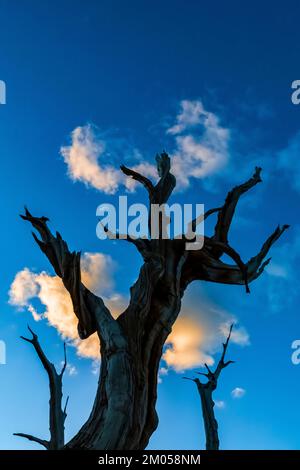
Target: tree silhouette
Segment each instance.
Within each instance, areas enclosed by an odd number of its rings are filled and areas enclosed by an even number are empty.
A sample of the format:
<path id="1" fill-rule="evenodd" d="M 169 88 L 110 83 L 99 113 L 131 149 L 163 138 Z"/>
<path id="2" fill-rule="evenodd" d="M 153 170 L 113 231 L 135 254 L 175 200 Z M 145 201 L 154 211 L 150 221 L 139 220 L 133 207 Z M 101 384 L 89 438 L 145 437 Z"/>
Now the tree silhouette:
<path id="1" fill-rule="evenodd" d="M 49 420 L 50 440 L 48 441 L 29 434 L 19 433 L 14 433 L 14 435 L 26 438 L 29 440 L 36 442 L 49 450 L 55 450 L 63 448 L 64 444 L 64 425 L 67 415 L 66 411 L 69 397 L 68 396 L 63 410 L 62 407 L 62 379 L 67 366 L 66 345 L 64 342 L 64 362 L 60 373 L 58 373 L 54 365 L 47 358 L 38 340 L 38 337 L 28 325 L 28 329 L 32 335 L 32 338 L 28 338 L 21 336 L 22 339 L 32 344 L 40 360 L 48 375 L 50 392 L 49 409 Z"/>
<path id="2" fill-rule="evenodd" d="M 188 285 L 195 280 L 245 285 L 248 293 L 249 283 L 260 275 L 269 260 L 264 260 L 271 246 L 282 234 L 288 226 L 278 227 L 265 242 L 258 254 L 245 263 L 228 242 L 228 233 L 237 203 L 241 195 L 261 181 L 260 168 L 256 168 L 253 177 L 229 192 L 223 206 L 206 212 L 204 218 L 214 213 L 219 213 L 212 237 L 205 236 L 203 249 L 186 251 L 186 238 L 178 239 L 134 239 L 129 237 L 126 241 L 133 243 L 143 258 L 143 263 L 137 280 L 130 290 L 130 302 L 125 311 L 115 320 L 102 299 L 86 288 L 81 281 L 80 252 L 70 252 L 68 246 L 59 233 L 54 236 L 50 231 L 45 217 L 35 217 L 26 209 L 23 219 L 30 222 L 42 238 L 34 237 L 40 248 L 48 258 L 56 273 L 62 280 L 72 299 L 74 312 L 78 319 L 78 332 L 81 339 L 87 338 L 96 331 L 100 339 L 101 365 L 99 382 L 94 404 L 89 417 L 77 434 L 66 444 L 66 448 L 99 449 L 144 449 L 157 426 L 158 420 L 155 408 L 157 396 L 157 375 L 164 344 L 181 309 L 181 300 Z M 156 157 L 159 180 L 156 185 L 139 173 L 123 166 L 121 171 L 143 185 L 147 192 L 150 203 L 162 204 L 167 202 L 176 184 L 176 180 L 170 171 L 170 160 L 166 152 Z M 220 259 L 223 254 L 230 256 L 235 264 L 227 264 Z"/>
<path id="3" fill-rule="evenodd" d="M 213 393 L 217 387 L 220 374 L 222 370 L 234 361 L 229 361 L 225 362 L 225 357 L 233 326 L 232 324 L 226 341 L 223 345 L 223 351 L 217 366 L 213 372 L 206 363 L 204 364 L 207 370 L 207 373 L 198 372 L 197 374 L 205 376 L 207 379 L 206 383 L 201 382 L 199 378 L 194 378 L 184 377 L 184 379 L 193 381 L 196 385 L 200 397 L 206 440 L 206 450 L 219 450 L 218 423 L 215 417 L 214 408 L 215 404 L 213 400 Z"/>

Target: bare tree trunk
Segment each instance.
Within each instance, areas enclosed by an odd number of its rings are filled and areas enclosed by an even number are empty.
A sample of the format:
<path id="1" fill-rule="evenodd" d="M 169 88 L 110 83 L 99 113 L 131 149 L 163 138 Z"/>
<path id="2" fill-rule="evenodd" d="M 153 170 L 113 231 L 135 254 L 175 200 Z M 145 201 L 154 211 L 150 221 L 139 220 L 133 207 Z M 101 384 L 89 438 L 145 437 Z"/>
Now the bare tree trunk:
<path id="1" fill-rule="evenodd" d="M 218 424 L 214 412 L 214 402 L 212 396 L 213 393 L 211 389 L 208 388 L 198 387 L 198 389 L 201 401 L 202 412 L 204 424 L 206 439 L 206 450 L 219 450 Z"/>
<path id="2" fill-rule="evenodd" d="M 157 395 L 157 377 L 163 346 L 180 309 L 180 295 L 176 296 L 169 295 L 169 301 L 159 300 L 161 284 L 166 285 L 166 279 L 162 278 L 154 289 L 156 277 L 160 276 L 160 268 L 152 265 L 150 269 L 143 267 L 138 280 L 131 292 L 132 300 L 127 310 L 119 318 L 117 322 L 120 328 L 117 344 L 113 344 L 113 351 L 107 349 L 101 340 L 101 369 L 99 383 L 94 405 L 90 416 L 77 435 L 67 444 L 66 448 L 129 449 L 144 449 L 147 445 L 150 437 L 156 428 L 158 423 L 155 407 Z M 151 273 L 153 277 L 153 292 L 151 296 L 141 286 L 150 286 L 144 279 Z M 156 301 L 153 305 L 151 300 L 155 297 Z M 148 312 L 146 321 L 145 312 Z"/>
<path id="3" fill-rule="evenodd" d="M 32 344 L 40 360 L 48 375 L 50 392 L 49 409 L 49 421 L 50 441 L 41 439 L 29 434 L 19 433 L 14 433 L 14 435 L 26 438 L 29 440 L 36 442 L 43 446 L 49 450 L 55 450 L 62 449 L 64 445 L 64 434 L 65 426 L 64 426 L 67 415 L 66 410 L 68 402 L 68 397 L 64 409 L 62 409 L 62 399 L 63 395 L 62 390 L 62 380 L 67 365 L 66 350 L 66 346 L 64 343 L 64 361 L 62 369 L 60 373 L 57 373 L 55 366 L 48 360 L 38 340 L 37 336 L 28 325 L 28 328 L 32 335 L 32 338 L 20 337 L 24 340 Z"/>
<path id="4" fill-rule="evenodd" d="M 206 450 L 219 450 L 218 423 L 215 417 L 214 408 L 215 404 L 213 400 L 213 393 L 216 389 L 218 384 L 218 380 L 222 370 L 235 361 L 229 361 L 225 362 L 225 357 L 233 327 L 233 323 L 230 328 L 228 336 L 225 343 L 223 343 L 223 352 L 214 372 L 205 364 L 207 371 L 207 373 L 198 372 L 199 375 L 203 375 L 207 378 L 207 382 L 203 383 L 197 378 L 192 378 L 184 377 L 184 379 L 195 382 L 200 397 L 206 440 Z"/>
<path id="5" fill-rule="evenodd" d="M 194 280 L 203 280 L 222 283 L 246 285 L 261 274 L 267 262 L 263 261 L 270 247 L 287 227 L 277 228 L 265 243 L 258 255 L 245 264 L 227 242 L 227 235 L 236 204 L 240 195 L 260 181 L 260 169 L 256 169 L 254 176 L 247 182 L 233 189 L 222 207 L 208 211 L 203 218 L 218 211 L 219 216 L 214 235 L 205 238 L 203 249 L 196 251 L 186 251 L 186 238 L 169 240 L 157 239 L 133 239 L 128 236 L 127 241 L 134 244 L 142 256 L 144 261 L 137 281 L 131 289 L 131 296 L 128 308 L 115 320 L 101 298 L 96 296 L 81 283 L 80 268 L 80 253 L 71 252 L 59 233 L 53 236 L 47 225 L 48 218 L 33 217 L 27 209 L 23 218 L 31 223 L 40 234 L 41 240 L 34 233 L 34 238 L 51 263 L 57 275 L 61 278 L 72 299 L 75 314 L 78 318 L 78 334 L 83 340 L 96 331 L 99 337 L 101 346 L 101 369 L 98 387 L 92 411 L 87 421 L 65 448 L 75 448 L 107 450 L 114 449 L 144 449 L 158 423 L 155 407 L 157 395 L 157 375 L 164 344 L 180 311 L 182 297 L 187 286 Z M 164 153 L 157 157 L 158 183 L 154 186 L 150 180 L 129 168 L 121 167 L 123 172 L 143 185 L 148 193 L 150 205 L 166 203 L 177 181 L 170 172 L 170 158 Z M 229 265 L 219 260 L 223 253 L 229 254 L 236 264 Z"/>

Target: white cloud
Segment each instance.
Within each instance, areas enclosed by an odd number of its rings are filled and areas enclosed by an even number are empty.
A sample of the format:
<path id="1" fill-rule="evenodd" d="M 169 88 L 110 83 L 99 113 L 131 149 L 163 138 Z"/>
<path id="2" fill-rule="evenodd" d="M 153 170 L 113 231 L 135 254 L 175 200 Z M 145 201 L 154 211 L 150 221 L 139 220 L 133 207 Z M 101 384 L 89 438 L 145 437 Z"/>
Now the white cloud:
<path id="1" fill-rule="evenodd" d="M 139 173 L 153 180 L 154 182 L 157 178 L 157 170 L 155 165 L 151 163 L 145 161 L 136 165 L 130 166 L 130 168 Z M 125 186 L 128 191 L 132 192 L 138 187 L 139 183 L 138 183 L 134 180 L 132 178 L 128 177 L 125 181 Z"/>
<path id="2" fill-rule="evenodd" d="M 168 373 L 168 369 L 164 367 L 161 367 L 159 370 L 160 375 L 167 375 Z"/>
<path id="3" fill-rule="evenodd" d="M 231 395 L 234 399 L 238 399 L 243 397 L 245 395 L 246 391 L 246 390 L 240 387 L 237 387 L 232 390 Z"/>
<path id="4" fill-rule="evenodd" d="M 162 367 L 159 369 L 158 376 L 158 382 L 159 384 L 163 382 L 162 377 L 167 375 L 169 371 L 168 370 L 166 367 Z"/>
<path id="5" fill-rule="evenodd" d="M 94 188 L 108 194 L 112 194 L 117 191 L 121 176 L 120 171 L 109 164 L 103 163 L 105 147 L 105 141 L 98 139 L 92 126 L 87 124 L 86 126 L 80 126 L 74 129 L 71 134 L 71 145 L 61 147 L 61 154 L 68 168 L 68 173 L 71 179 L 75 181 L 81 181 Z"/>
<path id="6" fill-rule="evenodd" d="M 189 101 L 185 100 L 181 102 L 181 110 L 178 114 L 176 124 L 166 132 L 175 136 L 175 148 L 172 152 L 172 171 L 176 177 L 177 181 L 177 187 L 180 189 L 185 189 L 189 186 L 191 177 L 201 179 L 219 172 L 228 162 L 229 158 L 228 147 L 230 134 L 228 129 L 221 126 L 217 115 L 206 110 L 201 101 Z"/>
<path id="7" fill-rule="evenodd" d="M 100 367 L 100 360 L 95 359 L 92 363 L 91 371 L 93 375 L 99 375 Z"/>
<path id="8" fill-rule="evenodd" d="M 176 135 L 200 123 L 201 119 L 205 112 L 201 101 L 182 100 L 180 104 L 181 109 L 176 119 L 176 124 L 167 130 L 168 134 Z"/>
<path id="9" fill-rule="evenodd" d="M 288 273 L 286 267 L 282 265 L 280 265 L 272 261 L 273 262 L 266 266 L 266 272 L 272 276 L 287 279 L 288 277 Z"/>
<path id="10" fill-rule="evenodd" d="M 68 374 L 68 375 L 73 376 L 78 374 L 78 370 L 77 369 L 74 365 L 68 364 L 67 365 L 66 369 Z"/>
<path id="11" fill-rule="evenodd" d="M 31 298 L 36 296 L 38 291 L 38 287 L 35 280 L 35 274 L 31 272 L 28 268 L 26 268 L 17 274 L 13 283 L 10 288 L 9 295 L 11 304 L 16 306 L 23 307 L 28 306 L 28 302 Z"/>
<path id="12" fill-rule="evenodd" d="M 69 376 L 74 376 L 78 374 L 78 371 L 75 365 L 68 363 L 67 363 L 66 367 L 66 371 Z M 61 361 L 60 367 L 63 367 L 64 365 L 64 361 Z"/>
<path id="13" fill-rule="evenodd" d="M 231 338 L 230 341 L 241 346 L 246 346 L 250 344 L 249 334 L 248 333 L 244 327 L 234 327 L 231 334 Z M 225 338 L 228 334 L 229 328 L 230 328 L 230 324 L 234 323 L 234 320 L 228 320 L 220 325 L 220 330 Z"/>
<path id="14" fill-rule="evenodd" d="M 214 400 L 214 401 L 216 408 L 223 409 L 224 409 L 226 405 L 225 402 L 226 401 L 220 400 Z"/>

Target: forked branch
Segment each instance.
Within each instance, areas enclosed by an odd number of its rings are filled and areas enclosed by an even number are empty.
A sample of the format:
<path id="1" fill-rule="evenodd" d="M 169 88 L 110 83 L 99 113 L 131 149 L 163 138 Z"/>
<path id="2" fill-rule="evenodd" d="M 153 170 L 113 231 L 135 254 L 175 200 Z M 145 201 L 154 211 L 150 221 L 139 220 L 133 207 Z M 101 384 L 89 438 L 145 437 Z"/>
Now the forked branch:
<path id="1" fill-rule="evenodd" d="M 225 362 L 225 357 L 230 339 L 231 337 L 232 331 L 234 324 L 231 324 L 228 335 L 225 342 L 222 345 L 223 349 L 222 354 L 216 367 L 213 372 L 206 362 L 204 365 L 208 373 L 198 372 L 196 374 L 204 376 L 209 380 L 205 383 L 202 383 L 198 378 L 194 378 L 190 379 L 191 378 L 184 377 L 184 379 L 188 379 L 193 381 L 201 387 L 210 388 L 213 390 L 216 388 L 218 379 L 222 370 L 235 361 L 230 360 Z"/>
<path id="2" fill-rule="evenodd" d="M 214 412 L 214 408 L 213 393 L 217 387 L 218 381 L 221 371 L 234 361 L 225 361 L 225 357 L 232 332 L 233 324 L 229 328 L 229 333 L 226 340 L 223 344 L 223 351 L 220 359 L 214 371 L 205 363 L 205 367 L 208 373 L 198 372 L 198 375 L 206 376 L 207 382 L 205 383 L 201 382 L 199 378 L 192 378 L 184 377 L 184 379 L 193 381 L 196 385 L 200 397 L 205 431 L 206 439 L 206 450 L 219 450 L 218 424 Z"/>
<path id="3" fill-rule="evenodd" d="M 95 295 L 85 287 L 81 281 L 80 260 L 81 252 L 70 252 L 67 243 L 62 239 L 61 235 L 57 232 L 54 238 L 47 225 L 48 218 L 44 217 L 33 217 L 26 207 L 25 209 L 25 215 L 21 215 L 22 219 L 29 221 L 32 225 L 40 234 L 41 240 L 33 232 L 33 236 L 42 251 L 46 254 L 56 273 L 62 280 L 71 297 L 73 305 L 74 311 L 78 319 L 78 332 L 81 339 L 85 339 L 93 333 L 97 331 L 103 342 L 110 343 L 110 333 L 109 324 L 114 328 L 118 328 L 113 324 L 116 323 L 108 309 L 101 298 Z"/>
<path id="4" fill-rule="evenodd" d="M 156 156 L 157 171 L 159 176 L 159 180 L 155 186 L 149 179 L 137 172 L 122 165 L 120 168 L 125 175 L 129 176 L 136 181 L 140 183 L 147 189 L 149 197 L 150 204 L 163 204 L 167 202 L 172 192 L 176 185 L 176 178 L 171 174 L 170 170 L 171 166 L 170 159 L 167 153 L 164 152 Z"/>
<path id="5" fill-rule="evenodd" d="M 215 228 L 214 235 L 210 237 L 204 236 L 204 246 L 201 250 L 189 252 L 186 264 L 183 271 L 182 282 L 183 289 L 191 282 L 195 280 L 202 280 L 226 284 L 245 284 L 246 292 L 250 292 L 249 287 L 249 283 L 261 275 L 265 267 L 269 263 L 270 259 L 265 259 L 271 247 L 280 237 L 289 226 L 289 225 L 278 226 L 265 242 L 257 255 L 253 257 L 246 263 L 243 261 L 237 251 L 230 246 L 228 242 L 228 234 L 235 210 L 236 206 L 241 195 L 262 181 L 260 176 L 261 168 L 256 167 L 254 174 L 249 180 L 230 191 L 226 197 L 224 205 L 220 208 L 210 210 L 205 213 L 204 218 L 213 213 L 218 211 L 218 219 Z M 224 253 L 234 261 L 234 265 L 227 264 L 219 259 Z M 194 225 L 199 222 L 193 221 Z"/>
<path id="6" fill-rule="evenodd" d="M 58 373 L 53 363 L 50 362 L 46 356 L 38 340 L 38 337 L 28 325 L 28 329 L 32 335 L 32 338 L 29 338 L 21 336 L 22 339 L 32 344 L 41 362 L 47 373 L 49 381 L 50 396 L 49 407 L 49 421 L 50 439 L 49 441 L 38 438 L 29 434 L 19 433 L 15 433 L 14 435 L 26 438 L 32 441 L 34 441 L 42 445 L 48 449 L 61 449 L 64 445 L 64 425 L 67 414 L 66 410 L 68 401 L 68 397 L 64 409 L 62 409 L 62 378 L 67 366 L 66 347 L 64 343 L 64 360 L 61 372 Z"/>

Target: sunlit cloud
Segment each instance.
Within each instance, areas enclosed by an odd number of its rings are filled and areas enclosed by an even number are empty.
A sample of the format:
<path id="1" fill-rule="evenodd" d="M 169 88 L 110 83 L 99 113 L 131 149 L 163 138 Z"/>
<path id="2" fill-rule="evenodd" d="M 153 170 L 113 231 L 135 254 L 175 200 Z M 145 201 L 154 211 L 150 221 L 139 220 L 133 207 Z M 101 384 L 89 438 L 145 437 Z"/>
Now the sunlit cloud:
<path id="1" fill-rule="evenodd" d="M 93 128 L 90 124 L 83 126 L 79 126 L 72 131 L 71 136 L 71 145 L 61 147 L 61 154 L 68 168 L 68 174 L 73 181 L 80 181 L 98 190 L 111 195 L 117 191 L 120 180 L 120 171 L 104 161 L 105 142 L 97 137 Z"/>
<path id="2" fill-rule="evenodd" d="M 163 358 L 168 366 L 178 371 L 189 369 L 202 365 L 206 362 L 208 365 L 212 365 L 214 362 L 213 358 L 201 350 L 204 339 L 204 332 L 201 326 L 201 324 L 194 319 L 190 317 L 181 316 L 176 322 L 171 333 L 168 338 L 166 344 L 168 347 L 164 353 Z"/>
<path id="3" fill-rule="evenodd" d="M 50 325 L 56 328 L 63 338 L 70 340 L 74 346 L 76 346 L 78 355 L 96 360 L 100 357 L 99 344 L 99 340 L 96 333 L 83 341 L 79 339 L 77 329 L 77 318 L 74 313 L 71 299 L 61 280 L 58 276 L 51 276 L 45 272 L 35 273 L 26 268 L 18 273 L 17 273 L 9 291 L 9 300 L 10 304 L 23 309 L 27 309 L 36 321 L 46 319 Z M 85 253 L 82 257 L 82 278 L 86 286 L 97 294 L 102 295 L 105 301 L 111 310 L 112 314 L 116 317 L 122 310 L 125 304 L 125 299 L 119 294 L 113 292 L 113 283 L 112 276 L 114 265 L 110 257 L 99 253 Z M 44 308 L 43 312 L 40 314 L 31 301 L 37 298 Z M 110 297 L 107 293 L 112 291 Z"/>
<path id="4" fill-rule="evenodd" d="M 249 335 L 245 328 L 237 325 L 237 321 L 234 316 L 210 303 L 197 304 L 193 301 L 186 309 L 183 306 L 183 311 L 173 327 L 173 329 L 166 342 L 166 349 L 163 355 L 163 359 L 168 367 L 178 372 L 201 367 L 206 363 L 210 366 L 215 363 L 214 354 L 220 351 L 222 343 L 226 338 L 231 324 L 235 324 L 231 338 L 231 343 L 246 346 L 250 344 Z"/>

